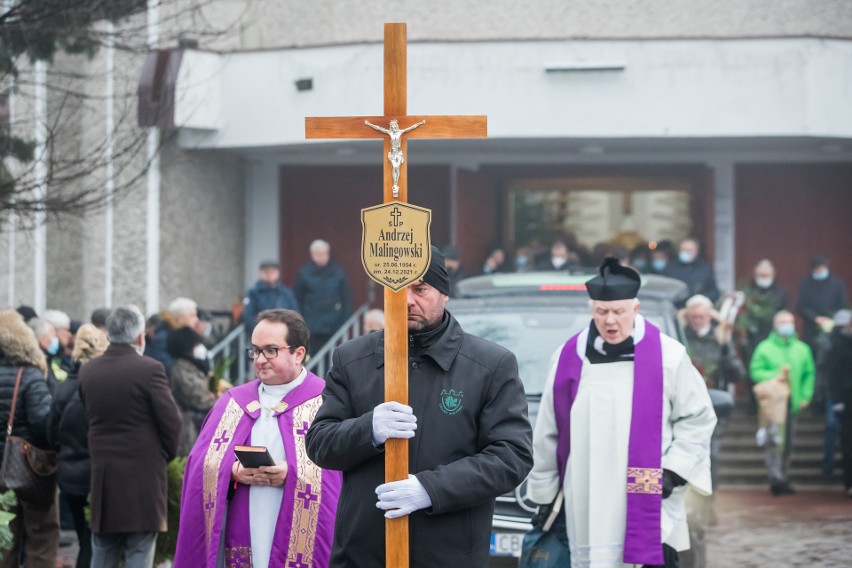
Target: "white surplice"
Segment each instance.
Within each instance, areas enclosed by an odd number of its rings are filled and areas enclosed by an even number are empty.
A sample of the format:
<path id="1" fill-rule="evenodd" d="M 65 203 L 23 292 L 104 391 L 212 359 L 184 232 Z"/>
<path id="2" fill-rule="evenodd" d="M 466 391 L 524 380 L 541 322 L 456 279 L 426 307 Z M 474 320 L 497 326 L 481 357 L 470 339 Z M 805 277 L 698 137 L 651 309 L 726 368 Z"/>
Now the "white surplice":
<path id="1" fill-rule="evenodd" d="M 283 497 L 283 487 L 251 486 L 249 496 L 250 532 L 252 555 L 252 567 L 257 568 L 268 568 L 275 529 Z M 276 463 L 285 460 L 284 443 L 273 408 L 291 391 L 304 382 L 308 372 L 303 368 L 298 377 L 289 383 L 280 385 L 269 385 L 259 384 L 258 393 L 261 410 L 260 416 L 253 426 L 251 433 L 251 446 L 265 446 Z"/>
<path id="2" fill-rule="evenodd" d="M 623 567 L 623 553 L 626 519 L 626 496 L 628 447 L 631 422 L 634 366 L 633 361 L 591 364 L 585 355 L 589 328 L 578 336 L 577 352 L 583 362 L 580 384 L 571 414 L 571 445 L 563 487 L 566 498 L 564 506 L 573 568 Z M 687 481 L 695 491 L 708 496 L 711 492 L 709 446 L 716 418 L 704 381 L 692 364 L 683 345 L 662 333 L 663 381 L 662 468 L 672 471 Z M 557 437 L 554 408 L 553 387 L 561 347 L 552 358 L 534 431 L 534 466 L 528 478 L 528 497 L 536 503 L 550 503 L 556 495 L 559 483 L 556 459 Z M 662 541 L 677 550 L 689 549 L 689 539 L 683 500 L 686 487 L 679 487 L 662 504 L 661 525 Z M 644 337 L 645 319 L 637 314 L 633 332 L 634 342 L 638 344 Z"/>

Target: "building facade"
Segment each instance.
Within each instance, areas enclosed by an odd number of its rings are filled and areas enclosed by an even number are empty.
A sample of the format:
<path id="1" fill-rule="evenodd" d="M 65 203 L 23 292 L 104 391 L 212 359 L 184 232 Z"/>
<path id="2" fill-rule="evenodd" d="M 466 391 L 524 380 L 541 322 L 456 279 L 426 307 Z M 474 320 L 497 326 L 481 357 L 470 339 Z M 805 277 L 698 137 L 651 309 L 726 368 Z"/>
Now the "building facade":
<path id="1" fill-rule="evenodd" d="M 382 114 L 382 23 L 401 20 L 408 23 L 408 109 L 411 114 L 488 114 L 489 136 L 484 140 L 412 140 L 409 145 L 409 201 L 433 209 L 432 242 L 458 245 L 467 273 L 477 273 L 489 246 L 498 243 L 507 249 L 568 231 L 587 247 L 608 240 L 699 238 L 723 289 L 732 290 L 762 257 L 772 258 L 789 289 L 808 271 L 807 257 L 820 251 L 833 259 L 832 269 L 852 285 L 852 263 L 844 255 L 852 236 L 852 7 L 840 0 L 726 1 L 483 2 L 309 3 L 290 1 L 209 4 L 208 20 L 222 23 L 223 32 L 210 39 L 157 44 L 160 54 L 129 56 L 121 66 L 126 86 L 140 86 L 140 121 L 125 128 L 157 130 L 161 143 L 159 158 L 116 204 L 111 225 L 101 211 L 73 221 L 48 222 L 44 303 L 79 315 L 110 301 L 103 288 L 112 277 L 111 302 L 136 301 L 151 313 L 177 295 L 189 295 L 209 308 L 227 309 L 253 280 L 260 260 L 279 258 L 285 282 L 291 285 L 313 239 L 324 238 L 350 277 L 356 304 L 368 298 L 368 280 L 360 265 L 360 209 L 381 202 L 383 151 L 378 141 L 305 141 L 303 117 Z M 39 303 L 29 232 L 6 233 L 3 250 L 10 303 Z M 104 240 L 111 227 L 114 242 L 108 263 Z"/>

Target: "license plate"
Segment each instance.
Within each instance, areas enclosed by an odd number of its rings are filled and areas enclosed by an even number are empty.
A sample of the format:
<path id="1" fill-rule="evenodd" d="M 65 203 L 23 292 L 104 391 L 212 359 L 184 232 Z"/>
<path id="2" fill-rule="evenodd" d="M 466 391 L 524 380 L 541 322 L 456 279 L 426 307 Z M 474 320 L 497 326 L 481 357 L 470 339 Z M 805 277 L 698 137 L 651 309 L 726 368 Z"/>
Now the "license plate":
<path id="1" fill-rule="evenodd" d="M 490 547 L 490 555 L 495 556 L 509 556 L 520 557 L 521 553 L 523 538 L 523 533 L 512 533 L 492 532 Z"/>

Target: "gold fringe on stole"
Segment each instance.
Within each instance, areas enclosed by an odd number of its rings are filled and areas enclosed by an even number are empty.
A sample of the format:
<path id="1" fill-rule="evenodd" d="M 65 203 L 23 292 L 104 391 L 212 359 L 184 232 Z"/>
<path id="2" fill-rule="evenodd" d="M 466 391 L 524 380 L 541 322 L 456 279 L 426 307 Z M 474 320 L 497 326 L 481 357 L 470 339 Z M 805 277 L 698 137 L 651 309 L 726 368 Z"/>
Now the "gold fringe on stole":
<path id="1" fill-rule="evenodd" d="M 203 501 L 204 507 L 206 544 L 209 547 L 213 525 L 217 514 L 218 494 L 218 481 L 220 468 L 224 455 L 232 440 L 236 428 L 244 413 L 242 409 L 236 401 L 231 399 L 228 403 L 212 438 L 205 456 L 203 468 Z"/>
<path id="2" fill-rule="evenodd" d="M 298 473 L 293 504 L 294 509 L 288 551 L 288 566 L 308 567 L 313 566 L 313 554 L 320 508 L 322 488 L 322 470 L 309 459 L 306 452 L 305 437 L 308 428 L 322 403 L 320 395 L 293 409 L 293 435 Z"/>

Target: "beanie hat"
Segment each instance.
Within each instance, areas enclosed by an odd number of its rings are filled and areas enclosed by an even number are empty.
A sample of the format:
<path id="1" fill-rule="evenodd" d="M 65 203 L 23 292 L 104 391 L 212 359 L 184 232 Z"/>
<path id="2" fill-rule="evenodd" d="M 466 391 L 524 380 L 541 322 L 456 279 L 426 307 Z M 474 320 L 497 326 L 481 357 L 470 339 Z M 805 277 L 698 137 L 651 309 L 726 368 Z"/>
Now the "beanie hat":
<path id="1" fill-rule="evenodd" d="M 435 288 L 444 295 L 450 295 L 450 286 L 449 277 L 445 265 L 444 256 L 437 247 L 431 245 L 431 261 L 428 269 L 422 280 Z"/>

